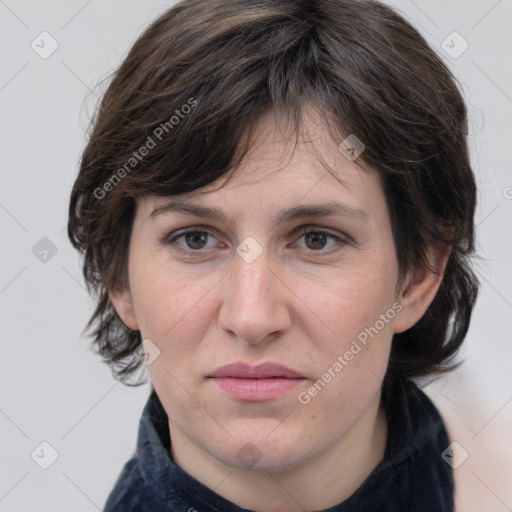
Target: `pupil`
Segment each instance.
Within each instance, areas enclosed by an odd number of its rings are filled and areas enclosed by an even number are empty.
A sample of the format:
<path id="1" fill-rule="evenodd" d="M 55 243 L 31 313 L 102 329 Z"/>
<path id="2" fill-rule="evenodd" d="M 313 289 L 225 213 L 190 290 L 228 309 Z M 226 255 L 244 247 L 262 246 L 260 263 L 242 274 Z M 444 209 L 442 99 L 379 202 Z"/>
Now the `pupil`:
<path id="1" fill-rule="evenodd" d="M 324 246 L 325 242 L 325 234 L 319 233 L 311 233 L 306 236 L 306 241 L 309 240 L 313 239 L 313 245 L 315 245 L 315 241 L 318 242 L 318 239 L 321 238 L 320 246 L 319 247 L 317 243 L 316 249 L 320 249 Z"/>
<path id="2" fill-rule="evenodd" d="M 197 249 L 203 248 L 201 246 L 201 242 L 205 242 L 206 234 L 207 233 L 190 233 L 192 234 L 187 234 L 186 237 L 187 244 L 192 245 L 191 249 L 192 248 Z M 199 238 L 199 243 L 200 247 L 193 247 L 194 243 L 198 241 Z"/>

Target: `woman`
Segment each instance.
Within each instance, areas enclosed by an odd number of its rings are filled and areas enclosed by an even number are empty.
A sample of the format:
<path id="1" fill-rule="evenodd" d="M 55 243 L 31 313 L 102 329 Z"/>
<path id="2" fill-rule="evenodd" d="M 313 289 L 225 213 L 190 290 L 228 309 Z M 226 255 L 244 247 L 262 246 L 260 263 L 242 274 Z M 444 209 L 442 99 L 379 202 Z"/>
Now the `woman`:
<path id="1" fill-rule="evenodd" d="M 99 301 L 89 324 L 97 350 L 124 383 L 141 367 L 148 369 L 153 389 L 141 418 L 136 454 L 125 465 L 106 504 L 105 511 L 169 510 L 290 512 L 301 511 L 453 511 L 452 445 L 440 415 L 414 379 L 447 370 L 466 335 L 478 286 L 468 262 L 474 243 L 475 182 L 468 158 L 466 108 L 451 73 L 414 27 L 389 7 L 374 1 L 191 0 L 177 3 L 146 29 L 116 72 L 98 110 L 71 197 L 68 231 L 73 245 L 84 254 L 84 275 Z"/>

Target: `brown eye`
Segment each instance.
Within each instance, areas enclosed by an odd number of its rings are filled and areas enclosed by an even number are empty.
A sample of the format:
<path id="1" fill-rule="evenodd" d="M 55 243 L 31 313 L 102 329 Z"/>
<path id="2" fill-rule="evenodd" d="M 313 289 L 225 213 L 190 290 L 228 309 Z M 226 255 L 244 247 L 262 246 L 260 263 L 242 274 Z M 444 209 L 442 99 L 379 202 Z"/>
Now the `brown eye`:
<path id="1" fill-rule="evenodd" d="M 311 251 L 318 252 L 334 252 L 327 249 L 345 244 L 346 242 L 340 237 L 328 232 L 319 230 L 313 230 L 309 229 L 309 230 L 302 233 L 300 237 L 304 239 L 306 248 Z M 334 241 L 332 245 L 326 249 L 326 245 L 328 245 L 330 239 Z"/>
<path id="2" fill-rule="evenodd" d="M 325 233 L 312 232 L 304 235 L 306 243 L 309 249 L 318 250 L 324 248 L 328 238 Z"/>
<path id="3" fill-rule="evenodd" d="M 208 247 L 208 236 L 215 240 L 212 234 L 207 231 L 195 229 L 196 230 L 190 230 L 179 232 L 165 242 L 166 244 L 171 245 L 179 252 L 187 253 L 200 252 L 215 247 L 215 245 Z M 183 242 L 178 242 L 178 240 L 183 240 Z"/>
<path id="4" fill-rule="evenodd" d="M 185 242 L 189 248 L 196 250 L 203 249 L 207 241 L 208 233 L 204 232 L 194 232 L 188 233 L 183 235 Z"/>

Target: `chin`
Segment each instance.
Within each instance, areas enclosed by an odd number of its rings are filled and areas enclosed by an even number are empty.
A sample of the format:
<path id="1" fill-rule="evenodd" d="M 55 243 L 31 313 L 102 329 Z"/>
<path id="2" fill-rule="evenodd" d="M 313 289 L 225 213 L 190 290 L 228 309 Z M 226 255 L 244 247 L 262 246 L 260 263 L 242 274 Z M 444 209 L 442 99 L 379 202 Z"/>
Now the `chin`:
<path id="1" fill-rule="evenodd" d="M 304 443 L 310 437 L 303 433 L 299 435 L 285 428 L 279 434 L 269 429 L 255 428 L 252 434 L 246 430 L 243 435 L 233 435 L 229 443 L 215 444 L 215 446 L 208 447 L 211 454 L 220 461 L 226 465 L 249 471 L 277 473 L 287 471 L 306 461 L 308 457 Z"/>

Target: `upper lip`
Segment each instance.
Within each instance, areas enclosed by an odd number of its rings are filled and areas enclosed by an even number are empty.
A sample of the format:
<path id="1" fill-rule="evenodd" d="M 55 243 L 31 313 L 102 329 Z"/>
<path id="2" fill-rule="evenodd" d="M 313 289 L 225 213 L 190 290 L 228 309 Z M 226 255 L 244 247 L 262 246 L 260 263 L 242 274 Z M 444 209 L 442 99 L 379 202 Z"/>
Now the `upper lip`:
<path id="1" fill-rule="evenodd" d="M 211 377 L 221 377 L 244 378 L 251 378 L 255 379 L 260 378 L 270 378 L 274 377 L 293 378 L 303 378 L 303 376 L 294 370 L 277 363 L 268 362 L 254 366 L 241 362 L 236 362 L 219 367 L 208 376 Z"/>

